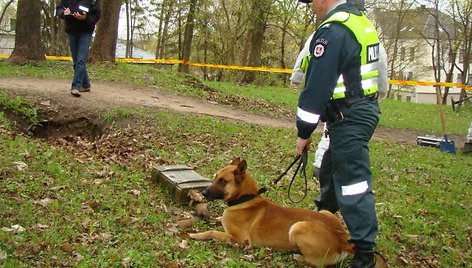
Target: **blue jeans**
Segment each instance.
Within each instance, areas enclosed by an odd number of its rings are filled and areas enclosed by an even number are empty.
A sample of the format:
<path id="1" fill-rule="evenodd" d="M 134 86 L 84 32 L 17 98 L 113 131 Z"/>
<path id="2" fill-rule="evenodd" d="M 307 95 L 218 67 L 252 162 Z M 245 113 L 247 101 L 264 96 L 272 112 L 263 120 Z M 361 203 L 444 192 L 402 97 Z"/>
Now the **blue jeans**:
<path id="1" fill-rule="evenodd" d="M 86 67 L 91 42 L 92 38 L 92 34 L 88 33 L 68 33 L 69 44 L 73 61 L 74 73 L 71 89 L 90 88 L 90 81 Z"/>

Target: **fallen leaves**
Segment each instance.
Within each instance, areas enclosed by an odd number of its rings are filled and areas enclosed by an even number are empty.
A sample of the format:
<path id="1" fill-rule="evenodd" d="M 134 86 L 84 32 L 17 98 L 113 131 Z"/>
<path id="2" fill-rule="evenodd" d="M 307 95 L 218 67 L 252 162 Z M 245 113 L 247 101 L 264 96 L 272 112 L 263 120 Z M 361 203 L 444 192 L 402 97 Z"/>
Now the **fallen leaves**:
<path id="1" fill-rule="evenodd" d="M 122 167 L 127 168 L 131 166 L 138 165 L 147 169 L 159 164 L 167 164 L 156 153 L 153 147 L 147 147 L 151 145 L 155 146 L 160 144 L 171 147 L 173 142 L 167 140 L 163 141 L 162 135 L 156 135 L 154 128 L 143 125 L 138 128 L 134 127 L 133 128 L 117 129 L 111 134 L 105 135 L 94 141 L 90 141 L 78 136 L 69 136 L 54 140 L 47 140 L 53 145 L 62 147 L 76 155 L 78 163 L 91 163 L 97 161 L 103 162 L 104 167 L 101 171 L 95 172 L 97 176 L 103 179 L 111 179 L 115 173 L 107 166 L 110 164 L 117 164 Z"/>
<path id="2" fill-rule="evenodd" d="M 50 206 L 53 200 L 49 198 L 46 198 L 39 200 L 37 203 L 43 207 L 46 208 Z"/>
<path id="3" fill-rule="evenodd" d="M 190 206 L 195 202 L 201 203 L 202 202 L 205 200 L 204 196 L 202 195 L 200 191 L 192 190 L 191 189 L 188 193 L 188 197 L 189 196 L 191 200 L 190 202 Z"/>
<path id="4" fill-rule="evenodd" d="M 64 185 L 58 185 L 60 186 L 51 187 L 50 190 L 53 191 L 59 191 L 64 189 L 68 186 Z"/>
<path id="5" fill-rule="evenodd" d="M 182 249 L 186 249 L 190 248 L 189 242 L 186 240 L 182 240 L 178 245 L 178 247 Z"/>
<path id="6" fill-rule="evenodd" d="M 21 226 L 22 225 L 14 224 L 16 225 L 12 225 L 10 228 L 6 227 L 2 227 L 0 230 L 1 230 L 7 233 L 20 233 L 25 231 L 26 229 Z"/>
<path id="7" fill-rule="evenodd" d="M 122 259 L 121 264 L 125 267 L 130 267 L 132 263 L 132 262 L 131 258 L 127 257 L 127 258 Z"/>
<path id="8" fill-rule="evenodd" d="M 137 197 L 141 195 L 141 191 L 140 190 L 133 189 L 131 190 L 130 190 L 127 192 Z"/>
<path id="9" fill-rule="evenodd" d="M 61 248 L 64 252 L 71 253 L 74 249 L 73 245 L 66 241 L 67 242 L 65 242 L 61 244 Z"/>
<path id="10" fill-rule="evenodd" d="M 16 161 L 12 163 L 16 166 L 17 170 L 22 171 L 26 170 L 28 166 L 27 164 L 21 161 Z"/>

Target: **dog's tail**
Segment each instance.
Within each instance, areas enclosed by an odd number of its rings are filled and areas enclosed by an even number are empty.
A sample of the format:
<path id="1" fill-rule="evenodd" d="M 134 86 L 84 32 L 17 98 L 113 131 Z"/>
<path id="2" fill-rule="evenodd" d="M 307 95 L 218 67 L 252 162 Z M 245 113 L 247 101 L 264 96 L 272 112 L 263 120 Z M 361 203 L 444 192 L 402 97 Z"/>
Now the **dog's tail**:
<path id="1" fill-rule="evenodd" d="M 354 245 L 350 243 L 346 240 L 342 239 L 344 240 L 340 241 L 341 245 L 341 251 L 347 253 L 349 255 L 354 255 L 355 251 L 354 250 Z"/>
<path id="2" fill-rule="evenodd" d="M 330 212 L 325 210 L 323 210 L 318 212 L 326 216 L 325 220 L 329 221 L 328 222 L 331 227 L 335 232 L 339 240 L 340 250 L 348 255 L 354 255 L 354 245 L 348 242 L 348 235 L 342 224 L 340 220 L 337 216 Z"/>
<path id="3" fill-rule="evenodd" d="M 348 235 L 337 216 L 328 211 L 320 211 L 320 213 L 326 215 L 329 220 L 331 225 L 336 233 L 339 240 L 340 249 L 343 254 L 342 259 L 347 255 L 353 256 L 355 253 L 354 244 L 348 242 Z M 375 259 L 375 268 L 388 268 L 387 261 L 379 252 L 375 251 L 374 253 Z"/>

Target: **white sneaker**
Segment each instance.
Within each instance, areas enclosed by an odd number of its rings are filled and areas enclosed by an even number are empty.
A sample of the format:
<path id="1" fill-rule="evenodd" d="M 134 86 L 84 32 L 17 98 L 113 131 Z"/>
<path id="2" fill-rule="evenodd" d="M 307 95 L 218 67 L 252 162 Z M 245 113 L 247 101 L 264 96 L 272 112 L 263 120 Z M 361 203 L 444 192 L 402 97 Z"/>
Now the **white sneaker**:
<path id="1" fill-rule="evenodd" d="M 71 89 L 71 94 L 76 97 L 80 97 L 81 95 L 79 89 Z"/>

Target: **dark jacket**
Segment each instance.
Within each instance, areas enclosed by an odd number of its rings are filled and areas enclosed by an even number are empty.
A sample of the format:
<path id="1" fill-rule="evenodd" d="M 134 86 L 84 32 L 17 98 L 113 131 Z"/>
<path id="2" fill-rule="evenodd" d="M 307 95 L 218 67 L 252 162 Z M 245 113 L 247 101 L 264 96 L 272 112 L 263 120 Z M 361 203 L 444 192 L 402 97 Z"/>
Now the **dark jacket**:
<path id="1" fill-rule="evenodd" d="M 100 18 L 101 14 L 100 9 L 100 0 L 61 0 L 56 7 L 56 15 L 65 20 L 65 29 L 66 33 L 93 33 L 96 24 Z M 78 12 L 87 14 L 86 19 L 82 21 L 83 20 L 78 20 L 71 15 L 64 15 L 64 10 L 67 8 L 71 9 L 71 13 Z"/>
<path id="2" fill-rule="evenodd" d="M 361 46 L 356 39 L 353 33 L 345 26 L 340 23 L 332 23 L 324 26 L 317 30 L 311 42 L 310 49 L 311 59 L 307 69 L 305 85 L 301 92 L 299 97 L 298 108 L 313 115 L 321 116 L 325 115 L 327 102 L 329 102 L 331 98 L 339 76 L 343 75 L 347 92 L 356 92 L 362 90 L 361 86 L 360 65 L 361 65 L 360 56 Z M 297 112 L 297 122 L 298 136 L 302 138 L 308 138 L 317 126 L 317 122 L 308 122 L 299 117 Z M 352 3 L 345 3 L 340 5 L 326 15 L 325 20 L 338 11 L 343 11 L 360 15 L 360 12 L 356 9 Z M 318 48 L 317 52 L 314 51 Z"/>

